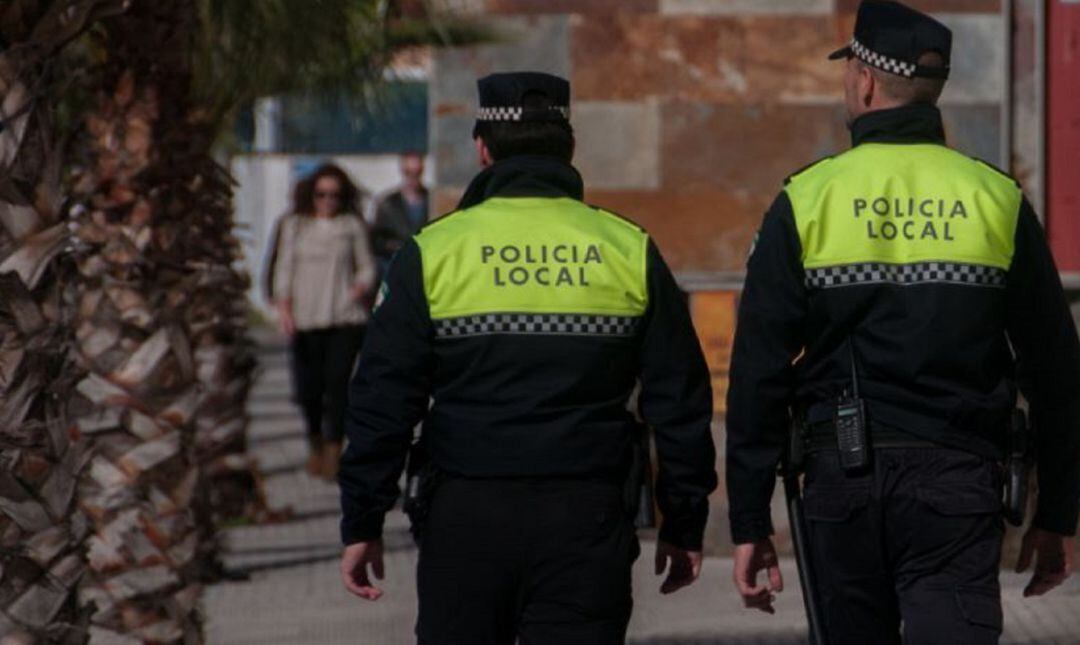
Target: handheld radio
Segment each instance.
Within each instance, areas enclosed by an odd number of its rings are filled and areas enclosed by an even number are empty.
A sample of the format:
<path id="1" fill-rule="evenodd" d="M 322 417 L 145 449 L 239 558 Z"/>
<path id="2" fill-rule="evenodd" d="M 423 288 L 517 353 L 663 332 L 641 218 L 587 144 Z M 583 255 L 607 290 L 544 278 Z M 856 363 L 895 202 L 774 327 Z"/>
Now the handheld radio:
<path id="1" fill-rule="evenodd" d="M 852 389 L 850 393 L 846 390 L 839 398 L 834 418 L 836 432 L 840 466 L 846 471 L 862 470 L 870 465 L 870 450 L 864 400 L 860 398 L 858 376 L 853 345 L 849 338 L 849 349 L 851 365 Z"/>

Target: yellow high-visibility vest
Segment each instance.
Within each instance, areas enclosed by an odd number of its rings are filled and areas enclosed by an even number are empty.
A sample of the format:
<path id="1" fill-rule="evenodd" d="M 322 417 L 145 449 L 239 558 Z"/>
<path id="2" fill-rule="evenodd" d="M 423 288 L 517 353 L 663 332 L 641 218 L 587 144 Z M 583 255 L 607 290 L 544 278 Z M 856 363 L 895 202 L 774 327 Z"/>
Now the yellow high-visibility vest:
<path id="1" fill-rule="evenodd" d="M 941 145 L 867 143 L 816 164 L 790 178 L 785 189 L 793 209 L 808 286 L 825 288 L 867 283 L 921 284 L 931 282 L 1003 287 L 1014 252 L 1014 239 L 1023 192 L 1013 179 L 990 166 Z"/>
<path id="2" fill-rule="evenodd" d="M 431 223 L 416 238 L 422 257 L 424 291 L 438 336 L 468 336 L 489 333 L 523 333 L 585 335 L 630 335 L 648 306 L 647 269 L 648 236 L 642 229 L 624 219 L 571 198 L 496 197 Z"/>

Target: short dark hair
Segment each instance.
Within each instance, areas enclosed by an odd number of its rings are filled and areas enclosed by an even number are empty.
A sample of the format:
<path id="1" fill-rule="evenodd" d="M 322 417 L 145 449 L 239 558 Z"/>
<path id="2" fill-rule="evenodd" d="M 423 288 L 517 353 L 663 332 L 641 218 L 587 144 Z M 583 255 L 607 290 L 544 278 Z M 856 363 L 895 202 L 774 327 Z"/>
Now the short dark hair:
<path id="1" fill-rule="evenodd" d="M 889 97 L 905 105 L 912 104 L 936 104 L 942 93 L 947 79 L 919 77 L 908 78 L 883 71 L 873 67 L 869 67 L 876 80 L 882 87 L 885 94 Z M 918 60 L 918 65 L 926 67 L 945 67 L 944 57 L 935 51 L 931 51 L 923 54 Z"/>
<path id="2" fill-rule="evenodd" d="M 485 121 L 478 122 L 473 131 L 473 138 L 482 140 L 495 161 L 515 156 L 526 155 L 534 155 L 554 157 L 568 163 L 572 161 L 575 143 L 572 127 L 567 120 L 552 121 L 498 122 Z M 552 108 L 551 99 L 543 93 L 531 92 L 523 96 L 523 107 L 528 110 Z"/>

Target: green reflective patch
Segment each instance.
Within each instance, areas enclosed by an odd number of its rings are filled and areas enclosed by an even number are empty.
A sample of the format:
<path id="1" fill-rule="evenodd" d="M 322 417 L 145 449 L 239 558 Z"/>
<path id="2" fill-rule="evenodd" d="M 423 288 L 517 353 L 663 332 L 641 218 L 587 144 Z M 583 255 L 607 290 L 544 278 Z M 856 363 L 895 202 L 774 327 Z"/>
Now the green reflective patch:
<path id="1" fill-rule="evenodd" d="M 760 228 L 755 234 L 747 254 L 747 262 L 751 258 L 756 250 L 760 237 Z"/>
<path id="2" fill-rule="evenodd" d="M 373 305 L 372 312 L 373 313 L 378 310 L 388 297 L 390 292 L 388 284 L 384 281 L 383 281 L 378 291 Z"/>

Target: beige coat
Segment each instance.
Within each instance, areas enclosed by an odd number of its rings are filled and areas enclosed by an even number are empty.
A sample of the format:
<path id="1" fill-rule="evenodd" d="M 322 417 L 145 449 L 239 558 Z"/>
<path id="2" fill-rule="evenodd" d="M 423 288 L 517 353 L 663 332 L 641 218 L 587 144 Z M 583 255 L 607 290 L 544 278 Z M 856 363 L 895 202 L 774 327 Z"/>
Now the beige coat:
<path id="1" fill-rule="evenodd" d="M 356 288 L 362 287 L 366 293 L 373 288 L 376 277 L 376 267 L 370 248 L 366 227 L 360 218 L 352 215 L 340 215 L 328 220 L 291 214 L 282 221 L 278 250 L 278 258 L 274 273 L 274 299 L 280 302 L 289 299 L 296 329 L 300 331 L 365 323 L 369 316 L 360 300 L 353 297 Z"/>

